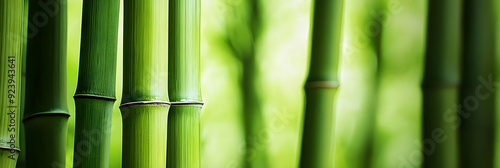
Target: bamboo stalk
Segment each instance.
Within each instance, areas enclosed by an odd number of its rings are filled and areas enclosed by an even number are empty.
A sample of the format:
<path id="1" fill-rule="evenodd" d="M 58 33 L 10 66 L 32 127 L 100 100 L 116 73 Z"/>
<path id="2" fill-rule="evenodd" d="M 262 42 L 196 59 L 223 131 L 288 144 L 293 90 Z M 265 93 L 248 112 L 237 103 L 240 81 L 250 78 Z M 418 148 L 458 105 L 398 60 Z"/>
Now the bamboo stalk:
<path id="1" fill-rule="evenodd" d="M 23 40 L 23 60 L 22 64 L 21 89 L 21 96 L 20 119 L 24 118 L 25 104 L 25 100 L 26 78 L 26 66 L 27 44 L 27 36 L 28 24 L 29 0 L 24 0 L 24 8 L 23 35 L 24 33 Z M 20 135 L 19 139 L 20 143 L 20 150 L 21 150 L 16 166 L 18 168 L 22 168 L 26 167 L 26 160 L 25 143 L 25 130 L 24 125 L 21 121 L 20 124 Z"/>
<path id="2" fill-rule="evenodd" d="M 309 74 L 305 86 L 305 90 L 306 96 L 304 122 L 300 163 L 300 167 L 333 167 L 333 142 L 334 120 L 335 113 L 334 110 L 334 102 L 338 86 L 338 68 L 339 64 L 338 60 L 341 52 L 341 36 L 343 9 L 343 0 L 315 0 L 313 3 L 312 25 L 311 29 L 312 31 L 311 56 Z"/>
<path id="3" fill-rule="evenodd" d="M 424 77 L 422 86 L 423 92 L 423 144 L 424 158 L 423 167 L 458 167 L 458 136 L 456 128 L 456 122 L 452 119 L 457 117 L 458 89 L 460 79 L 460 75 L 461 21 L 461 3 L 453 1 L 437 1 L 429 0 L 428 3 L 427 48 L 425 60 L 425 64 Z M 446 134 L 446 139 L 444 142 L 440 133 Z M 442 118 L 446 115 L 446 119 Z"/>
<path id="4" fill-rule="evenodd" d="M 25 127 L 26 143 L 26 167 L 64 167 L 66 158 L 66 148 L 67 122 L 69 115 L 67 108 L 66 95 L 66 73 L 67 11 L 66 0 L 59 0 L 40 3 L 35 0 L 30 0 L 29 13 L 28 19 L 34 19 L 28 23 L 29 32 L 28 37 L 29 40 L 27 45 L 26 90 L 25 110 L 23 122 Z"/>
<path id="5" fill-rule="evenodd" d="M 1 81 L 0 85 L 1 103 L 2 109 L 0 115 L 0 167 L 5 168 L 15 168 L 17 160 L 19 156 L 19 124 L 20 126 L 19 119 L 21 103 L 21 78 L 23 46 L 23 16 L 24 4 L 23 0 L 0 0 L 0 65 Z"/>
<path id="6" fill-rule="evenodd" d="M 100 167 L 104 168 L 109 166 L 109 155 L 112 111 L 115 100 L 116 65 L 117 53 L 118 28 L 120 0 L 110 0 L 106 1 L 98 0 L 85 0 L 83 4 L 82 32 L 80 56 L 79 76 L 77 89 L 74 97 L 75 101 L 76 113 L 75 142 L 73 167 L 92 168 Z"/>
<path id="7" fill-rule="evenodd" d="M 265 123 L 263 120 L 262 107 L 259 95 L 261 91 L 258 86 L 259 78 L 259 74 L 257 64 L 257 57 L 256 53 L 258 49 L 256 44 L 261 37 L 261 31 L 263 24 L 261 16 L 261 0 L 246 0 L 240 3 L 233 1 L 226 1 L 229 5 L 235 9 L 228 10 L 233 13 L 227 13 L 227 43 L 233 55 L 242 62 L 242 71 L 240 84 L 240 88 L 242 95 L 241 100 L 243 112 L 242 119 L 245 137 L 244 163 L 243 167 L 268 167 L 268 153 L 266 139 L 260 139 L 262 133 L 265 129 Z"/>
<path id="8" fill-rule="evenodd" d="M 168 13 L 168 2 L 164 0 L 124 0 L 124 40 L 123 73 L 123 95 L 120 107 L 123 119 L 123 147 L 122 166 L 126 168 L 130 167 L 134 168 L 139 167 L 166 167 L 167 133 L 167 120 L 169 107 L 167 70 L 168 71 L 167 49 Z"/>
<path id="9" fill-rule="evenodd" d="M 192 168 L 201 167 L 200 148 L 200 129 L 202 101 L 200 82 L 200 50 L 201 0 L 169 0 L 169 95 L 172 106 L 169 112 L 168 122 L 167 167 L 175 168 L 178 167 L 188 167 Z"/>
<path id="10" fill-rule="evenodd" d="M 460 98 L 462 106 L 459 110 L 461 119 L 459 132 L 460 136 L 460 164 L 463 168 L 478 167 L 493 167 L 495 158 L 494 155 L 494 147 L 495 105 L 496 101 L 493 92 L 496 87 L 495 78 L 495 34 L 494 5 L 493 0 L 484 0 L 480 1 L 474 0 L 465 0 L 463 4 L 464 9 L 463 18 L 463 41 L 462 78 L 460 92 Z"/>
<path id="11" fill-rule="evenodd" d="M 26 63 L 27 41 L 28 19 L 28 13 L 29 0 L 24 0 L 24 14 L 23 19 L 24 17 L 23 26 L 23 35 L 24 33 L 23 40 L 22 68 L 21 85 L 21 96 L 20 115 L 20 119 L 24 119 L 25 103 L 25 99 L 26 77 Z M 26 157 L 25 146 L 25 130 L 24 125 L 21 121 L 20 124 L 20 133 L 19 137 L 20 149 L 21 151 L 18 158 L 16 166 L 18 168 L 25 168 L 26 166 L 26 161 L 25 163 Z"/>

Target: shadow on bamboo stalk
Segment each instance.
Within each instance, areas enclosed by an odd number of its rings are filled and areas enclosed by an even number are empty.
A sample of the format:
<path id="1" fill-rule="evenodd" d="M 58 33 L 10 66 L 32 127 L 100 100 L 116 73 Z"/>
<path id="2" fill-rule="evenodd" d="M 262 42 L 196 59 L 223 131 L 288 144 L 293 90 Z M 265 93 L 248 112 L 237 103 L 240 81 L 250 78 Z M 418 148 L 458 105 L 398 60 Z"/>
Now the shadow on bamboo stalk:
<path id="1" fill-rule="evenodd" d="M 306 99 L 305 106 L 304 123 L 301 150 L 300 159 L 300 167 L 333 167 L 333 142 L 334 120 L 335 117 L 334 104 L 338 86 L 338 74 L 339 58 L 341 51 L 341 35 L 343 12 L 343 0 L 313 0 L 312 31 L 311 56 L 309 74 L 306 81 L 305 88 L 305 95 Z"/>
<path id="2" fill-rule="evenodd" d="M 172 102 L 172 106 L 169 112 L 168 119 L 167 168 L 187 167 L 192 168 L 201 167 L 200 148 L 200 128 L 202 103 L 200 79 L 200 44 L 201 12 L 201 0 L 170 0 L 169 3 L 169 67 L 169 95 Z"/>
<path id="3" fill-rule="evenodd" d="M 442 116 L 457 117 L 458 89 L 460 77 L 460 54 L 461 38 L 460 34 L 461 26 L 461 3 L 453 1 L 439 1 L 429 0 L 428 5 L 427 46 L 426 52 L 424 76 L 422 87 L 423 91 L 423 137 L 422 145 L 424 153 L 423 163 L 423 167 L 458 167 L 458 137 L 456 123 L 444 119 Z"/>
<path id="4" fill-rule="evenodd" d="M 1 98 L 2 112 L 0 115 L 0 167 L 5 168 L 15 168 L 17 160 L 19 156 L 19 126 L 20 124 L 19 119 L 21 103 L 21 81 L 21 74 L 23 58 L 23 20 L 24 4 L 23 0 L 1 0 L 0 5 L 0 34 L 0 65 L 1 80 L 0 87 Z"/>
<path id="5" fill-rule="evenodd" d="M 74 97 L 75 101 L 76 113 L 75 142 L 73 167 L 92 168 L 105 168 L 109 166 L 109 155 L 112 111 L 115 100 L 116 63 L 117 55 L 118 26 L 119 16 L 120 0 L 87 0 L 83 4 L 82 32 L 78 86 Z"/>
<path id="6" fill-rule="evenodd" d="M 41 5 L 35 0 L 30 0 L 29 12 L 28 18 L 37 20 L 29 23 L 30 31 L 35 32 L 32 37 L 28 33 L 27 54 L 26 77 L 25 110 L 23 123 L 25 127 L 26 143 L 26 167 L 64 167 L 66 156 L 66 145 L 67 123 L 69 115 L 67 108 L 66 95 L 66 68 L 67 4 L 66 0 L 59 0 L 53 1 L 54 8 L 50 12 L 45 9 L 47 4 Z"/>
<path id="7" fill-rule="evenodd" d="M 124 168 L 153 167 L 166 167 L 167 133 L 167 120 L 170 103 L 168 97 L 168 81 L 167 77 L 168 65 L 167 51 L 168 47 L 167 41 L 168 21 L 168 1 L 162 0 L 124 0 L 124 39 L 123 46 L 124 50 L 123 54 L 123 96 L 120 108 L 123 120 L 123 146 L 122 165 Z"/>
<path id="8" fill-rule="evenodd" d="M 494 94 L 495 88 L 495 34 L 494 5 L 493 0 L 464 0 L 463 7 L 463 43 L 462 73 L 460 93 L 460 100 L 464 104 L 459 110 L 461 119 L 459 132 L 460 140 L 459 144 L 460 150 L 460 166 L 464 168 L 470 168 L 477 167 L 488 168 L 493 167 L 495 158 L 494 153 L 495 102 L 495 98 Z"/>

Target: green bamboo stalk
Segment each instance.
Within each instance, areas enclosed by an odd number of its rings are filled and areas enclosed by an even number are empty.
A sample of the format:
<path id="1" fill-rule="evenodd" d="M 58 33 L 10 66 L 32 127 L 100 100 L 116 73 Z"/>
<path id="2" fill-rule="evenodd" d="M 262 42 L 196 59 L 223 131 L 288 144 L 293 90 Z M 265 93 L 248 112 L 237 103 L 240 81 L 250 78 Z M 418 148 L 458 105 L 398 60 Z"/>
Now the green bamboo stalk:
<path id="1" fill-rule="evenodd" d="M 422 86 L 423 92 L 423 132 L 422 136 L 423 140 L 423 167 L 458 167 L 458 134 L 456 124 L 458 96 L 458 88 L 460 80 L 460 74 L 461 22 L 461 3 L 457 1 L 442 1 L 428 0 L 427 48 L 425 60 L 425 64 L 424 77 Z M 446 134 L 446 140 L 443 139 Z"/>
<path id="2" fill-rule="evenodd" d="M 112 111 L 113 111 L 113 105 L 116 99 L 115 94 L 116 71 L 118 28 L 120 0 L 85 0 L 83 4 L 82 32 L 80 56 L 79 76 L 77 88 L 74 98 L 75 99 L 76 115 L 75 140 L 73 167 L 92 168 L 107 168 L 109 165 L 109 155 Z"/>
<path id="3" fill-rule="evenodd" d="M 0 65 L 1 81 L 0 85 L 1 103 L 2 112 L 0 114 L 0 167 L 5 168 L 15 168 L 17 160 L 19 156 L 19 124 L 20 126 L 19 119 L 21 103 L 21 78 L 23 46 L 23 16 L 24 4 L 23 0 L 0 0 Z"/>
<path id="4" fill-rule="evenodd" d="M 20 115 L 20 119 L 24 118 L 25 103 L 25 99 L 26 77 L 26 61 L 27 41 L 28 19 L 28 15 L 29 9 L 28 11 L 29 0 L 24 0 L 24 14 L 23 19 L 24 17 L 23 26 L 23 55 L 22 65 L 21 88 L 21 100 Z M 25 132 L 24 125 L 21 121 L 20 124 L 20 134 L 19 138 L 20 148 L 21 151 L 16 165 L 17 168 L 25 168 L 26 166 L 25 159 L 26 161 L 26 152 L 24 152 L 25 148 Z"/>
<path id="5" fill-rule="evenodd" d="M 495 100 L 494 92 L 496 88 L 495 78 L 495 34 L 494 5 L 493 0 L 465 0 L 463 4 L 464 9 L 463 18 L 463 39 L 464 43 L 463 47 L 462 72 L 461 84 L 460 93 L 461 106 L 459 112 L 461 118 L 460 137 L 460 165 L 464 168 L 480 167 L 485 168 L 493 167 L 495 158 L 494 153 Z"/>
<path id="6" fill-rule="evenodd" d="M 194 168 L 201 167 L 200 148 L 200 129 L 202 102 L 200 79 L 200 39 L 201 17 L 201 0 L 169 0 L 169 86 L 169 96 L 172 106 L 169 112 L 168 121 L 167 166 L 171 168 L 184 167 Z"/>
<path id="7" fill-rule="evenodd" d="M 387 4 L 385 0 L 364 0 L 364 5 L 370 6 L 364 12 L 361 19 L 364 23 L 361 28 L 364 30 L 364 36 L 370 40 L 367 44 L 369 54 L 364 56 L 367 60 L 374 60 L 374 70 L 367 75 L 368 81 L 369 88 L 366 94 L 368 98 L 368 107 L 363 118 L 367 126 L 366 137 L 364 141 L 362 155 L 363 159 L 362 167 L 372 167 L 374 160 L 374 156 L 373 158 L 375 144 L 376 118 L 378 112 L 380 91 L 382 72 L 383 64 L 382 45 L 383 31 L 386 18 L 382 18 L 381 13 L 386 10 L 386 6 Z M 370 32 L 367 28 L 379 29 L 378 31 Z M 375 56 L 375 59 L 373 59 L 372 52 Z M 377 27 L 369 27 L 371 26 L 379 26 Z M 376 14 L 374 15 L 374 10 Z"/>
<path id="8" fill-rule="evenodd" d="M 134 168 L 139 167 L 166 167 L 167 133 L 167 120 L 169 107 L 167 74 L 168 68 L 167 52 L 168 46 L 167 42 L 168 20 L 168 2 L 164 0 L 124 0 L 124 35 L 123 78 L 123 95 L 120 107 L 123 119 L 123 145 L 122 166 L 126 168 L 130 167 Z"/>
<path id="9" fill-rule="evenodd" d="M 335 116 L 334 107 L 335 97 L 339 86 L 338 79 L 338 68 L 339 64 L 338 60 L 341 52 L 341 35 L 343 12 L 343 0 L 315 0 L 313 3 L 312 25 L 311 29 L 312 31 L 311 56 L 309 72 L 305 85 L 305 92 L 306 96 L 304 122 L 300 163 L 300 167 L 333 167 L 333 145 L 334 117 Z"/>
<path id="10" fill-rule="evenodd" d="M 67 4 L 66 0 L 57 0 L 40 3 L 36 0 L 30 0 L 29 13 L 27 55 L 27 65 L 25 103 L 26 104 L 23 122 L 25 127 L 26 142 L 26 167 L 64 167 L 66 158 L 66 148 L 67 122 L 69 115 L 67 108 L 66 95 L 66 66 L 67 24 Z"/>

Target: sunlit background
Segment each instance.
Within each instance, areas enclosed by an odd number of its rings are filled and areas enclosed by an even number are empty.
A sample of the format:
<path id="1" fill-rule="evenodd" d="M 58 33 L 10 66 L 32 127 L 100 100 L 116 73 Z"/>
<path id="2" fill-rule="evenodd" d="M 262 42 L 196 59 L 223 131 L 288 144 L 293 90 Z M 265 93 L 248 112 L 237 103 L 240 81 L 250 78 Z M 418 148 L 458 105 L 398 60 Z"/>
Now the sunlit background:
<path id="1" fill-rule="evenodd" d="M 387 0 L 389 8 L 379 11 L 373 10 L 359 0 L 345 0 L 344 45 L 341 60 L 341 88 L 338 94 L 334 160 L 337 167 L 360 167 L 365 160 L 359 160 L 367 132 L 373 130 L 375 134 L 374 143 L 374 151 L 371 161 L 375 167 L 397 167 L 406 161 L 417 167 L 421 160 L 420 142 L 421 122 L 421 98 L 420 83 L 422 78 L 425 41 L 426 1 L 420 0 Z M 284 168 L 297 167 L 304 102 L 303 84 L 308 70 L 309 32 L 311 0 L 261 0 L 262 27 L 260 37 L 254 41 L 257 65 L 256 71 L 258 78 L 256 82 L 264 120 L 262 136 L 254 137 L 255 152 L 267 151 L 269 167 Z M 202 83 L 202 91 L 205 104 L 202 114 L 202 167 L 209 168 L 241 167 L 245 158 L 245 141 L 242 122 L 242 96 L 240 85 L 242 74 L 242 63 L 227 46 L 228 26 L 244 5 L 243 0 L 202 0 L 202 51 L 201 55 Z M 73 154 L 75 110 L 72 96 L 76 91 L 81 26 L 82 0 L 68 0 L 68 88 L 67 97 L 71 116 L 68 129 L 67 164 L 71 168 Z M 373 49 L 367 46 L 365 39 L 367 33 L 378 33 L 382 37 L 381 82 L 378 99 L 374 99 L 370 94 L 372 76 L 377 64 Z M 122 121 L 117 100 L 114 111 L 111 138 L 110 167 L 114 168 L 121 167 Z M 123 18 L 120 18 L 120 32 L 118 50 L 117 97 L 120 101 L 122 85 L 122 48 Z M 383 30 L 362 18 L 368 15 L 379 16 L 383 23 Z M 371 129 L 369 113 L 374 113 L 375 128 Z"/>

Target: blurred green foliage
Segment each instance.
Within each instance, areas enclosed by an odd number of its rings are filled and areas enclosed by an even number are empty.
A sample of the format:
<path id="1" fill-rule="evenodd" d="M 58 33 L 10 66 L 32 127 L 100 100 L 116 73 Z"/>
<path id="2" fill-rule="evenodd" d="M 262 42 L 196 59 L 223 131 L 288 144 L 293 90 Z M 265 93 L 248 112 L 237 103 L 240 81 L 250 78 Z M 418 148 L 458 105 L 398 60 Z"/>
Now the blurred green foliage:
<path id="1" fill-rule="evenodd" d="M 363 116 L 376 110 L 374 147 L 371 161 L 374 167 L 396 167 L 406 163 L 420 165 L 422 157 L 420 148 L 421 130 L 421 96 L 420 85 L 422 78 L 426 20 L 426 2 L 410 0 L 379 0 L 387 6 L 381 11 L 372 10 L 360 0 L 345 0 L 344 49 L 341 60 L 341 86 L 338 97 L 336 132 L 335 161 L 336 167 L 361 167 L 363 160 L 358 159 L 363 153 L 363 143 L 368 125 L 364 121 Z M 256 48 L 256 70 L 260 76 L 256 84 L 261 90 L 262 113 L 266 127 L 262 129 L 263 140 L 258 142 L 267 147 L 269 167 L 278 168 L 297 167 L 298 158 L 297 150 L 303 113 L 303 86 L 307 71 L 309 52 L 309 27 L 311 0 L 268 0 L 262 2 L 261 16 L 263 24 L 259 40 L 255 42 Z M 244 0 L 202 0 L 202 91 L 205 104 L 202 114 L 202 167 L 241 167 L 245 152 L 245 142 L 242 123 L 242 93 L 239 87 L 242 70 L 241 62 L 234 56 L 226 41 L 226 33 L 227 16 Z M 82 0 L 68 0 L 68 86 L 67 99 L 71 115 L 68 126 L 67 167 L 71 167 L 74 141 L 74 102 L 72 96 L 76 91 L 82 8 Z M 381 15 L 383 20 L 381 32 L 382 44 L 381 60 L 382 64 L 377 109 L 368 109 L 369 101 L 365 94 L 369 88 L 369 76 L 376 67 L 376 60 L 372 48 L 366 46 L 366 32 L 371 31 L 370 24 L 360 19 L 364 15 Z M 115 103 L 111 136 L 110 167 L 114 168 L 121 167 L 121 142 L 122 122 L 117 102 Z M 120 17 L 117 80 L 117 99 L 121 100 L 122 84 L 122 17 Z"/>

